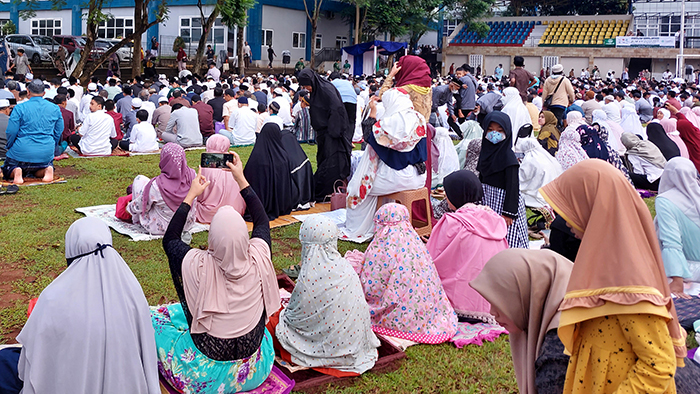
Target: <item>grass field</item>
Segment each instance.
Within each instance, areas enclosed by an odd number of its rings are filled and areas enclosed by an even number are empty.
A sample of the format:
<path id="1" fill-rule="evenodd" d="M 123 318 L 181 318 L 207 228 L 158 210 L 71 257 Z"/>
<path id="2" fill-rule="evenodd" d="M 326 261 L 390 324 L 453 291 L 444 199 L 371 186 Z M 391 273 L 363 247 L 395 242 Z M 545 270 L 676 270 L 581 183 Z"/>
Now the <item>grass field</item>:
<path id="1" fill-rule="evenodd" d="M 62 184 L 22 188 L 17 195 L 0 196 L 0 331 L 0 343 L 13 342 L 25 321 L 28 301 L 39 294 L 65 268 L 64 235 L 71 223 L 84 216 L 75 212 L 74 208 L 115 203 L 138 173 L 151 177 L 159 173 L 157 155 L 124 158 L 68 159 L 56 163 L 57 174 L 66 177 L 69 182 Z M 503 336 L 494 343 L 486 343 L 482 347 L 468 346 L 459 350 L 450 344 L 413 346 L 407 350 L 407 358 L 399 370 L 383 375 L 365 374 L 348 387 L 328 387 L 329 393 L 517 393 L 517 386 L 515 380 L 507 337 Z M 141 284 L 150 305 L 177 301 L 164 252 L 159 241 L 133 242 L 126 237 L 113 232 L 113 244 L 131 268 Z M 272 230 L 273 245 L 272 250 L 273 262 L 277 270 L 299 262 L 301 249 L 298 239 L 299 223 Z M 347 242 L 339 242 L 340 253 L 356 248 L 364 251 L 368 244 L 359 245 Z M 196 168 L 201 151 L 189 151 L 186 156 L 191 167 Z M 207 233 L 194 234 L 193 246 L 206 246 Z M 303 145 L 315 169 L 315 146 Z M 245 161 L 250 156 L 251 148 L 235 149 Z M 647 204 L 653 212 L 653 199 L 648 199 Z"/>

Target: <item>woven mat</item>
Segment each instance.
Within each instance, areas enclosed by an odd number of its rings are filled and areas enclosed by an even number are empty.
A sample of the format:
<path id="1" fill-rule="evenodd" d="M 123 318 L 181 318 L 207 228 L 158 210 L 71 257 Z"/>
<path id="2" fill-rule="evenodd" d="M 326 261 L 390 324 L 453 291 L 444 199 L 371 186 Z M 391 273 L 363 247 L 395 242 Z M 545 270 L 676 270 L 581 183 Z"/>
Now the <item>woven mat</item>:
<path id="1" fill-rule="evenodd" d="M 270 222 L 270 229 L 274 228 L 281 227 L 289 225 L 296 223 L 301 222 L 309 215 L 318 214 L 330 211 L 330 203 L 316 203 L 315 206 L 307 210 L 301 211 L 296 211 L 289 215 L 281 216 L 276 219 Z M 248 231 L 252 231 L 253 226 L 253 222 L 247 222 Z"/>
<path id="2" fill-rule="evenodd" d="M 70 157 L 75 158 L 88 158 L 109 157 L 118 156 L 125 157 L 129 157 L 129 152 L 122 151 L 121 149 L 115 149 L 111 155 L 84 155 L 78 152 L 77 148 L 73 146 L 69 146 L 64 153 L 67 153 Z"/>
<path id="3" fill-rule="evenodd" d="M 24 178 L 24 183 L 18 186 L 22 187 L 23 186 L 35 186 L 55 184 L 64 183 L 68 182 L 63 177 L 59 177 L 50 182 L 44 182 L 38 178 Z M 0 181 L 0 185 L 4 186 L 8 186 L 12 184 L 12 182 L 2 180 L 4 181 Z"/>

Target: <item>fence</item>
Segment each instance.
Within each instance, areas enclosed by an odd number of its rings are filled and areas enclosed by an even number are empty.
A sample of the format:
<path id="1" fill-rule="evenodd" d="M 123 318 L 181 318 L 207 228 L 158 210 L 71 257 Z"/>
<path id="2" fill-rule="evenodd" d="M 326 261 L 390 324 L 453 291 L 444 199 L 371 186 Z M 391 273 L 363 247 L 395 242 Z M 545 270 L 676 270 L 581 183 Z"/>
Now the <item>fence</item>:
<path id="1" fill-rule="evenodd" d="M 315 53 L 315 64 L 311 66 L 314 68 L 326 61 L 332 61 L 341 60 L 341 49 L 334 47 L 326 47 Z"/>

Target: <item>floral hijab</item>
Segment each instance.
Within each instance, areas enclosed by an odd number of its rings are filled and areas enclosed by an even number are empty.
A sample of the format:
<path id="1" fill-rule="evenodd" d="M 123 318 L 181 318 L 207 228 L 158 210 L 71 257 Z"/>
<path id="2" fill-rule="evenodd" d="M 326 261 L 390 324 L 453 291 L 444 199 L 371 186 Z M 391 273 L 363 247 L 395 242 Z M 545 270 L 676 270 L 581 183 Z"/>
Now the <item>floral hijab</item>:
<path id="1" fill-rule="evenodd" d="M 561 136 L 559 143 L 559 148 L 555 156 L 561 165 L 564 171 L 581 161 L 585 160 L 589 158 L 585 150 L 582 148 L 580 140 L 580 134 L 574 129 L 567 127 Z"/>

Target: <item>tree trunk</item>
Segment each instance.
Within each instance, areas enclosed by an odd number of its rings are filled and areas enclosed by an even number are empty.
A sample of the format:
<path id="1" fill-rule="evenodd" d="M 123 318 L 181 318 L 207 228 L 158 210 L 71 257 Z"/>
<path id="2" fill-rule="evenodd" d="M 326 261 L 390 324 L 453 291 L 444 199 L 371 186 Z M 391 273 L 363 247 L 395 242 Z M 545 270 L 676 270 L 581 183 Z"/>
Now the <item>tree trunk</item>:
<path id="1" fill-rule="evenodd" d="M 238 69 L 238 75 L 244 75 L 245 69 L 245 64 L 243 51 L 244 41 L 244 29 L 245 25 L 237 25 L 237 47 Z"/>
<path id="2" fill-rule="evenodd" d="M 388 57 L 387 62 L 387 67 L 390 71 L 392 69 L 394 61 L 394 54 L 390 54 Z M 390 35 L 390 41 L 394 42 L 395 40 L 395 35 L 391 34 L 393 35 Z M 376 64 L 375 67 L 377 67 Z"/>
<path id="3" fill-rule="evenodd" d="M 142 0 L 135 0 L 134 17 L 134 33 L 132 55 L 131 65 L 132 73 L 132 79 L 136 76 L 141 74 L 141 41 L 143 30 L 144 32 L 143 26 L 148 24 L 148 18 L 147 5 L 148 1 Z"/>
<path id="4" fill-rule="evenodd" d="M 311 35 L 313 39 L 312 38 L 312 43 L 310 61 L 311 68 L 315 68 L 315 62 L 316 52 L 314 47 L 315 45 L 315 40 L 317 29 L 318 15 L 319 15 L 318 11 L 314 13 L 314 16 L 311 23 L 312 23 L 312 30 Z"/>
<path id="5" fill-rule="evenodd" d="M 215 21 L 218 16 L 220 11 L 219 8 L 223 2 L 223 0 L 218 0 L 213 10 L 209 16 L 206 21 L 202 21 L 202 27 L 203 29 L 202 34 L 198 43 L 197 51 L 195 56 L 193 68 L 193 74 L 199 74 L 201 70 L 202 66 L 202 62 L 204 58 L 206 45 L 209 33 L 210 33 Z M 204 20 L 203 11 L 200 7 L 200 14 Z"/>
<path id="6" fill-rule="evenodd" d="M 359 3 L 356 2 L 355 13 L 355 28 L 354 41 L 354 45 L 355 45 L 359 44 L 360 30 L 360 8 Z M 358 1 L 360 0 L 355 0 Z"/>

